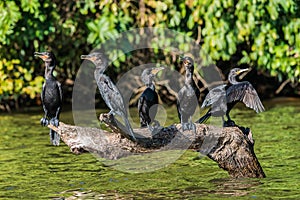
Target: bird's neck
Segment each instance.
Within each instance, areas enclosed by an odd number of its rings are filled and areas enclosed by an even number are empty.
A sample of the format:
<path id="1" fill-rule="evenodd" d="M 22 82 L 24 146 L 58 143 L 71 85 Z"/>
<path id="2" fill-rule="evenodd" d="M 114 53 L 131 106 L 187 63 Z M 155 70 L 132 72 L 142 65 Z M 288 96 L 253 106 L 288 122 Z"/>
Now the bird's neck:
<path id="1" fill-rule="evenodd" d="M 45 79 L 50 79 L 54 78 L 53 73 L 53 71 L 55 67 L 55 63 L 51 62 L 47 62 L 46 60 L 45 65 L 45 76 L 44 74 Z"/>
<path id="2" fill-rule="evenodd" d="M 193 83 L 193 73 L 188 70 L 186 70 L 185 79 L 185 84 L 188 85 L 192 85 Z"/>
<path id="3" fill-rule="evenodd" d="M 149 88 L 153 90 L 155 90 L 155 84 L 152 82 L 150 83 L 145 84 L 147 88 Z"/>
<path id="4" fill-rule="evenodd" d="M 229 83 L 233 85 L 238 83 L 237 79 L 236 81 L 236 76 L 229 76 L 229 77 L 228 79 Z"/>
<path id="5" fill-rule="evenodd" d="M 103 75 L 103 71 L 101 69 L 97 68 L 96 68 L 94 72 L 94 77 L 96 81 L 98 81 L 101 75 L 102 76 Z"/>
<path id="6" fill-rule="evenodd" d="M 105 70 L 105 67 L 96 67 L 95 70 L 95 74 L 103 74 Z M 96 66 L 97 66 L 97 65 L 96 64 Z"/>
<path id="7" fill-rule="evenodd" d="M 102 61 L 98 60 L 97 60 L 93 61 L 93 62 L 96 67 L 95 71 L 97 71 L 99 73 L 103 74 L 105 71 L 108 65 L 107 62 Z"/>

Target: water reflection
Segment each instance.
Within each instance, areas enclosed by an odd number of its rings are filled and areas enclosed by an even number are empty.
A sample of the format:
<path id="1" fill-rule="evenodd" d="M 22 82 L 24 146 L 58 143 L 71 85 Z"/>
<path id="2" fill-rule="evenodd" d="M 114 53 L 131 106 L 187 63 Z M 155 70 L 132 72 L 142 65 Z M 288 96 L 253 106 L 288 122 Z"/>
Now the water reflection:
<path id="1" fill-rule="evenodd" d="M 237 116 L 237 123 L 251 128 L 255 142 L 255 153 L 268 178 L 261 179 L 228 179 L 228 173 L 219 168 L 216 163 L 204 157 L 195 160 L 195 153 L 189 151 L 173 164 L 159 170 L 148 173 L 132 174 L 121 172 L 110 167 L 106 167 L 91 154 L 75 155 L 69 152 L 69 148 L 63 144 L 58 147 L 53 147 L 50 143 L 47 128 L 41 127 L 39 121 L 42 115 L 42 109 L 38 112 L 16 113 L 12 115 L 0 114 L 0 199 L 70 199 L 140 199 L 144 198 L 151 199 L 224 199 L 234 197 L 245 199 L 255 198 L 262 199 L 300 199 L 299 192 L 299 166 L 300 160 L 299 153 L 300 149 L 299 140 L 299 133 L 300 103 L 299 99 L 294 101 L 281 99 L 263 103 L 267 106 L 267 111 L 257 115 L 243 106 L 235 108 L 231 113 Z M 64 111 L 60 117 L 63 122 L 72 123 L 72 111 Z M 176 112 L 173 116 L 168 114 L 168 123 L 178 120 Z"/>
<path id="2" fill-rule="evenodd" d="M 248 179 L 240 178 L 238 179 L 232 178 L 224 179 L 214 179 L 209 182 L 213 183 L 216 187 L 216 188 L 214 192 L 216 194 L 224 195 L 224 197 L 229 197 L 227 196 L 234 197 L 245 196 L 251 193 L 252 193 L 256 190 L 257 186 L 261 185 L 260 179 L 254 179 L 246 178 Z"/>
<path id="3" fill-rule="evenodd" d="M 141 198 L 152 199 L 190 199 L 197 198 L 195 199 L 207 198 L 213 195 L 215 198 L 224 199 L 222 198 L 240 197 L 246 196 L 256 191 L 258 186 L 262 184 L 259 179 L 242 179 L 224 178 L 219 179 L 213 179 L 208 182 L 212 184 L 209 188 L 206 186 L 198 186 L 188 187 L 184 189 L 172 190 L 168 190 L 162 191 L 162 189 L 152 190 L 148 190 L 132 192 L 120 192 L 116 190 L 109 190 L 104 193 L 100 193 L 93 191 L 84 191 L 80 188 L 73 190 L 69 190 L 61 192 L 60 194 L 68 194 L 68 196 L 64 199 L 68 200 L 79 199 L 137 199 Z"/>
<path id="4" fill-rule="evenodd" d="M 61 197 L 52 197 L 53 200 L 62 200 L 60 199 L 69 200 L 78 200 L 97 199 L 103 199 L 108 200 L 113 199 L 111 200 L 119 199 L 117 200 L 128 199 L 133 199 L 137 197 L 136 194 L 133 194 L 119 193 L 116 191 L 106 191 L 106 193 L 99 193 L 91 191 L 92 190 L 86 191 L 81 190 L 83 189 L 77 188 L 79 189 L 71 190 L 67 190 L 60 193 L 60 194 L 64 195 Z M 65 194 L 70 194 L 66 197 L 63 197 Z"/>

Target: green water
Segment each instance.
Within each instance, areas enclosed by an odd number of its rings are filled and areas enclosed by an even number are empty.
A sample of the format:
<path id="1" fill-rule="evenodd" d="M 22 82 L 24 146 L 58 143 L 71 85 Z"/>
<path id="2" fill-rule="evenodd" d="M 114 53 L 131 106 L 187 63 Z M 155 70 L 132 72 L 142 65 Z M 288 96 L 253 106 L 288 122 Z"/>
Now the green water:
<path id="1" fill-rule="evenodd" d="M 230 199 L 234 198 L 241 199 L 300 199 L 300 158 L 299 154 L 300 148 L 299 144 L 300 132 L 299 128 L 300 110 L 300 99 L 282 99 L 265 102 L 267 111 L 258 115 L 243 106 L 232 111 L 232 117 L 238 124 L 247 126 L 251 128 L 255 139 L 255 152 L 267 177 L 263 179 L 230 179 L 226 171 L 219 168 L 216 163 L 205 157 L 201 157 L 197 152 L 187 151 L 176 162 L 158 170 L 146 173 L 126 173 L 105 165 L 89 153 L 78 155 L 70 153 L 69 148 L 63 143 L 58 147 L 51 146 L 49 142 L 48 129 L 40 126 L 39 121 L 42 115 L 42 110 L 6 115 L 0 114 L 0 199 L 64 199 L 113 199 L 166 199 L 170 198 L 177 199 Z M 72 111 L 66 111 L 61 114 L 61 120 L 68 123 L 72 123 Z M 177 119 L 176 114 L 171 115 L 168 111 L 168 124 Z M 133 108 L 130 113 L 135 113 Z"/>

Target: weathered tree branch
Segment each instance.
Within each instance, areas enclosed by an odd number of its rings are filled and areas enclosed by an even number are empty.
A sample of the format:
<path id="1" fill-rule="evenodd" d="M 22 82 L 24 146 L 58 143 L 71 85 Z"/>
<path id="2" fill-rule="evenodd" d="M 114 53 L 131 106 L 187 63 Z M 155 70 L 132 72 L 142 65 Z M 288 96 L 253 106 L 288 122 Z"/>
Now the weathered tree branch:
<path id="1" fill-rule="evenodd" d="M 60 134 L 62 139 L 70 148 L 72 152 L 78 154 L 84 152 L 90 152 L 107 159 L 117 159 L 137 153 L 147 153 L 154 152 L 159 150 L 190 149 L 196 150 L 217 162 L 220 167 L 227 171 L 231 177 L 266 177 L 254 153 L 252 135 L 250 129 L 232 127 L 220 128 L 203 124 L 196 124 L 196 132 L 192 131 L 181 132 L 181 125 L 179 124 L 161 128 L 156 134 L 152 135 L 147 128 L 141 129 L 134 129 L 137 138 L 136 142 L 130 140 L 127 133 L 122 130 L 125 130 L 121 124 L 111 115 L 105 114 L 101 114 L 100 121 L 105 123 L 112 131 L 112 133 L 107 131 L 94 128 L 69 125 L 60 122 L 59 127 L 48 126 Z"/>

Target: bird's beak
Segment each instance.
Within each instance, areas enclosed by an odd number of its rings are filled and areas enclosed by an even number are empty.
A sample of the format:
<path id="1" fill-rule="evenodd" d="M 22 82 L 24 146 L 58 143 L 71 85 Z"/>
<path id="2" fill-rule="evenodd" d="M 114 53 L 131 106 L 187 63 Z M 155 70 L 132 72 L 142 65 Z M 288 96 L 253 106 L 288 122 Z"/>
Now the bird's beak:
<path id="1" fill-rule="evenodd" d="M 94 56 L 88 55 L 81 55 L 81 59 L 84 59 L 94 61 L 96 58 Z"/>
<path id="2" fill-rule="evenodd" d="M 236 72 L 237 74 L 238 75 L 244 72 L 249 70 L 249 68 L 245 68 L 247 69 L 242 69 Z"/>
<path id="3" fill-rule="evenodd" d="M 50 56 L 46 55 L 46 52 L 34 52 L 34 56 L 36 56 L 44 60 L 48 59 L 49 57 Z"/>
<path id="4" fill-rule="evenodd" d="M 151 73 L 155 75 L 160 71 L 166 68 L 162 67 L 159 67 L 157 68 L 153 68 L 151 71 Z"/>
<path id="5" fill-rule="evenodd" d="M 81 59 L 89 59 L 91 57 L 88 55 L 81 55 Z"/>

